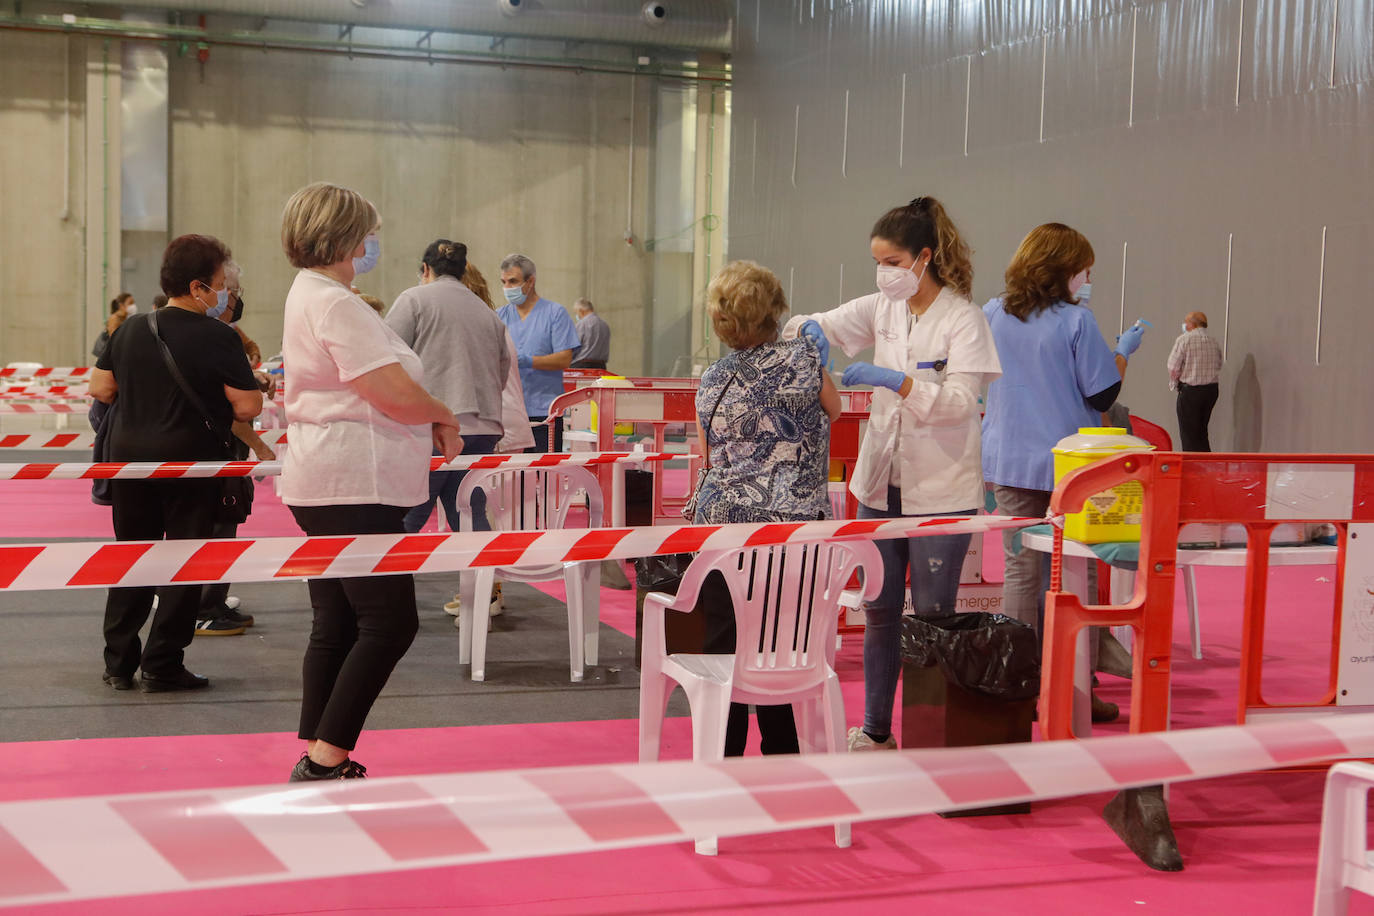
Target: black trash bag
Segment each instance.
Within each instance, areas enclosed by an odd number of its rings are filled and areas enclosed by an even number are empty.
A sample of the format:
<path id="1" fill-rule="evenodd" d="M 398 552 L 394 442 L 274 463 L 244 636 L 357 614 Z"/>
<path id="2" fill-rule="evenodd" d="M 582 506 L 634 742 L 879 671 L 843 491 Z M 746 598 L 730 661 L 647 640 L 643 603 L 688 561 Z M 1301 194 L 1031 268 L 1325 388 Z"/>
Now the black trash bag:
<path id="1" fill-rule="evenodd" d="M 1033 698 L 1039 695 L 1041 658 L 1036 634 L 1030 626 L 1001 614 L 979 613 L 961 613 L 938 617 L 902 617 L 901 650 L 903 662 L 918 667 L 939 667 L 948 681 L 970 692 L 993 698 L 1011 701 Z"/>
<path id="2" fill-rule="evenodd" d="M 676 594 L 686 571 L 695 555 L 690 553 L 680 553 L 634 558 L 634 564 L 637 589 L 643 592 L 655 591 L 670 594 Z"/>

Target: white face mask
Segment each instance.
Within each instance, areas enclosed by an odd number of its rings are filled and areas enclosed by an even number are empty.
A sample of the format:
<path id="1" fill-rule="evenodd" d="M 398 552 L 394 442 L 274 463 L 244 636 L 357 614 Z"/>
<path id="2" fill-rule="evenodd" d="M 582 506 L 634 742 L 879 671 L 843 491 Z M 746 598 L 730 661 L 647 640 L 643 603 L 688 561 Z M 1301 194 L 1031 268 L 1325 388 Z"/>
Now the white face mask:
<path id="1" fill-rule="evenodd" d="M 134 315 L 137 311 L 137 304 L 132 302 L 127 305 L 125 309 L 126 315 Z"/>
<path id="2" fill-rule="evenodd" d="M 929 262 L 928 260 L 922 267 L 919 274 L 913 273 L 914 265 L 910 268 L 904 268 L 888 265 L 878 265 L 876 269 L 876 283 L 880 291 L 890 298 L 897 301 L 906 301 L 915 295 Z"/>

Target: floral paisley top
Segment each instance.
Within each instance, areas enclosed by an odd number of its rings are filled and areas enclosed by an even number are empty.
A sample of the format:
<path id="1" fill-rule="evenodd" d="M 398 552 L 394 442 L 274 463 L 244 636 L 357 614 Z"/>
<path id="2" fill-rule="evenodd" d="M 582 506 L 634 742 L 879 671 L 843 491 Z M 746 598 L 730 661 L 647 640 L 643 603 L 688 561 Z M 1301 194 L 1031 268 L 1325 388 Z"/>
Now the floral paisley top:
<path id="1" fill-rule="evenodd" d="M 828 486 L 830 421 L 819 401 L 822 380 L 819 353 L 813 342 L 800 338 L 733 352 L 710 366 L 701 378 L 696 400 L 697 422 L 710 424 L 707 434 L 711 468 L 699 492 L 695 522 L 715 524 L 742 522 L 795 521 L 829 518 Z"/>

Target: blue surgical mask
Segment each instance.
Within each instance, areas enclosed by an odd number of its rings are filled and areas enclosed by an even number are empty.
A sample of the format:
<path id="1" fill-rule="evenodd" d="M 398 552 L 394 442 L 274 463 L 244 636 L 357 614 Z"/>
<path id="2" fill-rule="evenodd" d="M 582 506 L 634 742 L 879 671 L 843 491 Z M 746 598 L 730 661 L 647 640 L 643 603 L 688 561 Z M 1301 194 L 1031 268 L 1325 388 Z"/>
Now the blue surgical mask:
<path id="1" fill-rule="evenodd" d="M 1078 289 L 1077 296 L 1079 305 L 1087 307 L 1091 299 L 1092 288 L 1091 283 L 1085 283 Z"/>
<path id="2" fill-rule="evenodd" d="M 374 234 L 369 234 L 364 241 L 365 254 L 361 257 L 353 259 L 355 275 L 367 273 L 374 269 L 378 263 L 380 252 L 380 245 L 379 238 Z"/>
<path id="3" fill-rule="evenodd" d="M 517 306 L 523 304 L 526 300 L 526 295 L 521 287 L 515 287 L 511 288 L 504 288 L 503 291 L 506 299 L 509 304 Z"/>
<path id="4" fill-rule="evenodd" d="M 216 304 L 208 308 L 205 313 L 206 317 L 217 319 L 227 311 L 229 298 L 229 290 L 226 288 L 216 290 L 207 286 L 205 287 L 215 293 L 216 297 Z"/>

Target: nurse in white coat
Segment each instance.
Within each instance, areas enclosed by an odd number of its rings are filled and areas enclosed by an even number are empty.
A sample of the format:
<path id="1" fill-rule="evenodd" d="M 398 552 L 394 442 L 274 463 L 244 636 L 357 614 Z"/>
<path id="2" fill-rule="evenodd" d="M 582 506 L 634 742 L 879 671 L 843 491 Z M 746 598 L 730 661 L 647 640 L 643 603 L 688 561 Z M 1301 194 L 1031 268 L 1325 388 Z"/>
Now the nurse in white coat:
<path id="1" fill-rule="evenodd" d="M 874 385 L 871 414 L 849 489 L 860 503 L 859 518 L 973 514 L 983 502 L 980 444 L 980 396 L 985 386 L 1002 373 L 987 319 L 970 300 L 972 273 L 968 247 L 938 200 L 923 196 L 886 213 L 872 229 L 870 248 L 877 266 L 878 292 L 847 302 L 828 312 L 791 319 L 784 336 L 807 335 L 818 342 L 825 362 L 832 341 L 851 356 L 873 347 L 873 363 L 855 362 L 846 369 L 842 383 Z M 896 747 L 890 726 L 900 665 L 900 626 L 909 564 L 912 603 L 918 614 L 929 617 L 955 613 L 961 567 L 971 538 L 967 535 L 878 540 L 884 563 L 884 583 L 878 599 L 867 607 L 864 645 L 865 705 L 864 726 L 849 729 L 850 750 Z"/>

